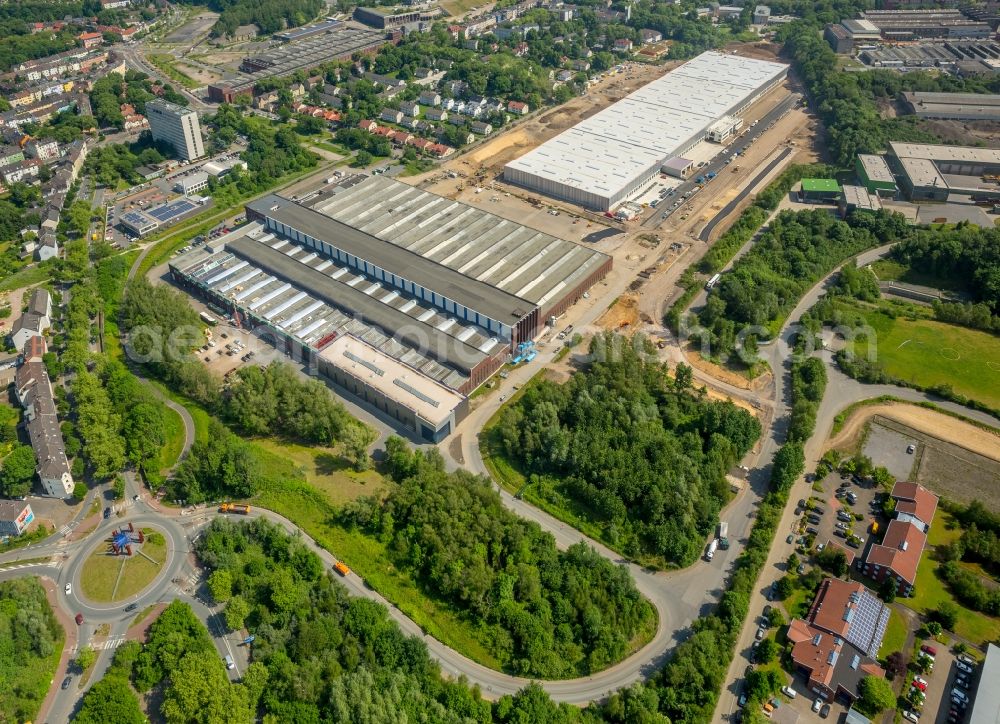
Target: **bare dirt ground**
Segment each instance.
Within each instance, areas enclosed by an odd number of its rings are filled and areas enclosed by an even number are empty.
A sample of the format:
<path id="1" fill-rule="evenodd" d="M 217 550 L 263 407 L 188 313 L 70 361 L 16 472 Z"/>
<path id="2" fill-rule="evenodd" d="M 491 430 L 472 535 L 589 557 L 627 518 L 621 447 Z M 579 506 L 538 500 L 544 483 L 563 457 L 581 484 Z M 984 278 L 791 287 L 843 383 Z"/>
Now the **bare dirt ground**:
<path id="1" fill-rule="evenodd" d="M 771 372 L 765 372 L 751 380 L 744 375 L 717 365 L 707 360 L 691 347 L 684 351 L 688 362 L 694 367 L 721 381 L 741 389 L 756 391 L 764 389 L 772 382 Z"/>
<path id="2" fill-rule="evenodd" d="M 182 60 L 178 60 L 175 64 L 176 69 L 181 72 L 190 77 L 195 81 L 202 84 L 208 84 L 220 80 L 223 76 L 221 72 L 210 71 L 202 67 L 186 63 Z"/>
<path id="3" fill-rule="evenodd" d="M 164 42 L 180 44 L 189 43 L 199 36 L 208 32 L 218 19 L 219 14 L 205 11 L 199 14 L 177 29 L 164 39 Z"/>
<path id="4" fill-rule="evenodd" d="M 740 42 L 730 43 L 725 46 L 724 50 L 728 52 L 732 52 L 745 57 L 771 61 L 779 61 L 780 45 L 764 41 L 754 43 L 744 43 Z"/>
<path id="5" fill-rule="evenodd" d="M 640 318 L 638 299 L 632 295 L 623 295 L 596 321 L 597 326 L 610 330 L 624 330 L 635 326 Z"/>
<path id="6" fill-rule="evenodd" d="M 943 142 L 967 145 L 971 145 L 979 142 L 988 143 L 995 143 L 1000 142 L 1000 123 L 993 121 L 963 121 L 941 120 L 925 120 L 921 123 L 930 131 L 941 137 Z"/>

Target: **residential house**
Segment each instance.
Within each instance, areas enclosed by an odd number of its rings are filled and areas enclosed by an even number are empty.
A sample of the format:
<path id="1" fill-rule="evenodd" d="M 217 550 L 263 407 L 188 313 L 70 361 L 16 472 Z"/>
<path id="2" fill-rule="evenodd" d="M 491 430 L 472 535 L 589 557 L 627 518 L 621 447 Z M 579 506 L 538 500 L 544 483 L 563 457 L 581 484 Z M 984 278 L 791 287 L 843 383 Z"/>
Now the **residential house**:
<path id="1" fill-rule="evenodd" d="M 452 24 L 447 26 L 447 31 L 453 40 L 458 40 L 461 35 L 464 31 L 464 27 L 460 25 L 456 25 Z"/>
<path id="2" fill-rule="evenodd" d="M 32 138 L 24 144 L 25 153 L 29 157 L 45 161 L 58 158 L 59 154 L 59 146 L 57 141 L 49 139 L 40 139 Z"/>
<path id="3" fill-rule="evenodd" d="M 29 300 L 28 308 L 13 325 L 11 333 L 11 340 L 16 349 L 22 349 L 31 337 L 42 336 L 51 325 L 52 310 L 51 297 L 47 290 L 39 288 L 34 290 Z"/>
<path id="4" fill-rule="evenodd" d="M 451 115 L 448 120 L 450 124 L 461 127 L 466 125 L 466 120 L 463 116 L 459 115 Z"/>
<path id="5" fill-rule="evenodd" d="M 475 105 L 468 105 L 465 110 L 464 114 L 472 118 L 478 118 L 485 113 L 482 107 Z"/>
<path id="6" fill-rule="evenodd" d="M 99 46 L 103 43 L 103 37 L 102 33 L 96 32 L 85 32 L 78 35 L 77 38 L 85 49 L 90 49 Z"/>
<path id="7" fill-rule="evenodd" d="M 472 94 L 466 97 L 466 104 L 478 107 L 485 107 L 486 103 L 486 98 L 482 96 Z"/>
<path id="8" fill-rule="evenodd" d="M 507 112 L 517 115 L 527 115 L 529 112 L 529 107 L 527 103 L 516 101 L 510 101 L 507 106 Z"/>
<path id="9" fill-rule="evenodd" d="M 454 153 L 455 149 L 444 144 L 438 143 L 430 143 L 425 149 L 426 152 L 437 157 L 445 157 Z"/>
<path id="10" fill-rule="evenodd" d="M 0 168 L 0 177 L 4 184 L 8 186 L 17 182 L 27 182 L 38 177 L 42 162 L 37 159 L 27 159 Z"/>
<path id="11" fill-rule="evenodd" d="M 397 124 L 401 123 L 403 119 L 403 114 L 401 111 L 389 108 L 382 109 L 382 111 L 380 116 L 381 120 Z"/>
<path id="12" fill-rule="evenodd" d="M 518 57 L 522 57 L 527 55 L 529 51 L 529 47 L 527 43 L 522 41 L 516 45 L 513 50 L 513 54 Z"/>
<path id="13" fill-rule="evenodd" d="M 805 675 L 809 689 L 830 700 L 840 696 L 852 701 L 859 696 L 858 689 L 861 680 L 868 676 L 883 677 L 885 672 L 876 660 L 890 615 L 890 610 L 880 599 L 862 584 L 828 577 L 822 583 L 805 619 L 792 619 L 786 637 L 792 645 L 791 657 L 797 669 Z"/>
<path id="14" fill-rule="evenodd" d="M 149 123 L 146 117 L 140 114 L 136 113 L 134 107 L 129 104 L 123 104 L 120 109 L 124 118 L 124 123 L 123 130 L 128 131 L 138 131 L 149 127 Z"/>
<path id="15" fill-rule="evenodd" d="M 628 52 L 632 50 L 633 44 L 631 40 L 627 38 L 620 38 L 615 40 L 613 45 L 613 49 L 618 52 Z"/>
<path id="16" fill-rule="evenodd" d="M 890 495 L 896 500 L 895 517 L 887 527 L 881 543 L 871 545 L 865 558 L 863 569 L 865 573 L 881 583 L 887 578 L 895 579 L 900 595 L 910 595 L 915 584 L 917 569 L 927 541 L 927 534 L 938 505 L 938 497 L 918 484 L 911 482 L 897 482 Z"/>
<path id="17" fill-rule="evenodd" d="M 558 82 L 565 83 L 571 81 L 575 75 L 573 71 L 567 70 L 562 70 L 556 74 L 556 79 Z"/>
<path id="18" fill-rule="evenodd" d="M 473 133 L 485 136 L 489 135 L 493 132 L 493 128 L 491 124 L 480 121 L 474 121 L 470 126 Z"/>
<path id="19" fill-rule="evenodd" d="M 414 118 L 420 115 L 420 107 L 416 102 L 405 101 L 400 104 L 400 110 L 405 116 Z"/>
<path id="20" fill-rule="evenodd" d="M 18 163 L 25 160 L 24 150 L 18 145 L 8 145 L 0 148 L 0 167 L 4 167 Z M 16 132 L 16 129 L 10 129 Z"/>
<path id="21" fill-rule="evenodd" d="M 378 125 L 375 121 L 369 120 L 363 120 L 358 123 L 358 127 L 362 130 L 370 132 L 374 132 L 374 130 Z"/>
<path id="22" fill-rule="evenodd" d="M 417 67 L 413 72 L 414 77 L 418 79 L 424 79 L 428 78 L 432 75 L 432 71 L 430 68 L 422 67 Z"/>
<path id="23" fill-rule="evenodd" d="M 435 107 L 441 105 L 442 100 L 440 95 L 434 91 L 429 90 L 421 92 L 418 98 L 418 102 L 422 105 Z"/>
<path id="24" fill-rule="evenodd" d="M 483 107 L 485 111 L 498 113 L 503 111 L 505 107 L 504 103 L 498 99 L 494 98 L 487 98 Z"/>
<path id="25" fill-rule="evenodd" d="M 641 29 L 640 34 L 641 40 L 643 44 L 649 44 L 663 41 L 662 40 L 662 33 L 659 31 L 651 29 Z"/>
<path id="26" fill-rule="evenodd" d="M 402 131 L 395 131 L 389 136 L 389 140 L 395 145 L 400 146 L 406 145 L 408 141 L 412 138 L 412 134 Z"/>
<path id="27" fill-rule="evenodd" d="M 421 151 L 425 151 L 428 146 L 432 145 L 432 142 L 424 138 L 413 136 L 407 141 L 407 145 L 411 146 Z"/>
<path id="28" fill-rule="evenodd" d="M 454 97 L 460 96 L 464 94 L 468 87 L 465 82 L 458 80 L 446 81 L 442 86 L 442 88 Z"/>
<path id="29" fill-rule="evenodd" d="M 442 109 L 436 108 L 429 108 L 424 113 L 424 119 L 431 121 L 445 121 L 448 117 L 448 112 Z"/>
<path id="30" fill-rule="evenodd" d="M 66 455 L 50 380 L 42 357 L 45 351 L 45 343 L 42 337 L 34 336 L 24 345 L 23 360 L 15 375 L 15 392 L 18 400 L 24 409 L 25 426 L 36 458 L 36 470 L 46 495 L 53 497 L 66 498 L 73 494 L 74 482 Z"/>
<path id="31" fill-rule="evenodd" d="M 59 252 L 58 240 L 55 231 L 43 229 L 40 233 L 34 252 L 35 256 L 38 261 L 44 261 L 58 256 Z"/>
<path id="32" fill-rule="evenodd" d="M 451 98 L 443 98 L 440 107 L 445 110 L 452 111 L 456 111 L 459 109 L 464 110 L 464 102 Z"/>

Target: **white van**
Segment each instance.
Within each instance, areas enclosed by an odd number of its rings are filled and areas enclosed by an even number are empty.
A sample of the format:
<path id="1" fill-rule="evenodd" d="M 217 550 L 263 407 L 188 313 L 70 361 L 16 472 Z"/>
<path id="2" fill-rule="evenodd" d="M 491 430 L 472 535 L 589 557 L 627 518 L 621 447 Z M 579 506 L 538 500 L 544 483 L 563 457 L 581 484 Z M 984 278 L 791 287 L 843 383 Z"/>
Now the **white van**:
<path id="1" fill-rule="evenodd" d="M 224 658 L 227 670 L 231 670 L 235 667 L 235 663 L 231 655 L 227 654 Z"/>

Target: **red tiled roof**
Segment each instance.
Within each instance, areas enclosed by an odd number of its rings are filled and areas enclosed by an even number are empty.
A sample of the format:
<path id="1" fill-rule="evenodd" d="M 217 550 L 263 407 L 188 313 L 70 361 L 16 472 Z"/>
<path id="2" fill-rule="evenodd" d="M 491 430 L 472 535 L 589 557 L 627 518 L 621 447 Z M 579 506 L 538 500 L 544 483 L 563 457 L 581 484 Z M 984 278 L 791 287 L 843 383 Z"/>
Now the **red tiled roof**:
<path id="1" fill-rule="evenodd" d="M 913 515 L 929 526 L 936 512 L 939 498 L 934 494 L 919 484 L 912 482 L 897 482 L 894 486 L 891 494 L 897 501 L 895 510 Z"/>
<path id="2" fill-rule="evenodd" d="M 811 671 L 810 682 L 818 682 L 829 687 L 835 667 L 835 659 L 830 655 L 838 650 L 836 637 L 815 627 L 805 624 L 808 636 L 794 644 L 792 651 L 792 657 L 795 663 Z"/>
<path id="3" fill-rule="evenodd" d="M 896 520 L 889 523 L 881 545 L 872 545 L 868 553 L 866 563 L 891 569 L 895 574 L 911 585 L 915 582 L 916 571 L 926 542 L 926 534 L 912 523 Z"/>
<path id="4" fill-rule="evenodd" d="M 864 586 L 859 583 L 854 583 L 832 578 L 826 578 L 821 584 L 808 615 L 809 623 L 831 633 L 841 636 L 846 636 L 851 621 L 845 618 L 845 611 L 851 607 L 851 596 L 855 594 L 860 595 L 864 590 Z"/>

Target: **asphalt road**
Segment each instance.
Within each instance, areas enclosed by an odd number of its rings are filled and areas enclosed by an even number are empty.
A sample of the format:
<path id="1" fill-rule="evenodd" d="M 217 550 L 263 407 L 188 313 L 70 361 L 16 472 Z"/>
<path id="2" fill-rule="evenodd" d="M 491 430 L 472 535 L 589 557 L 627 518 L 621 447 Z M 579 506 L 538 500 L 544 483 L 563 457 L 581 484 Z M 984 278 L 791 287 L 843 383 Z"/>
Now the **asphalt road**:
<path id="1" fill-rule="evenodd" d="M 790 147 L 785 147 L 779 155 L 775 158 L 756 175 L 739 194 L 721 209 L 706 225 L 699 234 L 699 240 L 706 242 L 710 240 L 716 226 L 727 218 L 732 212 L 774 168 L 783 162 L 794 150 Z"/>
<path id="2" fill-rule="evenodd" d="M 696 193 L 699 186 L 694 179 L 707 176 L 710 172 L 716 174 L 716 178 L 706 182 L 710 184 L 728 167 L 727 160 L 733 156 L 731 152 L 727 154 L 721 153 L 702 167 L 691 173 L 694 178 L 686 180 L 676 187 L 673 195 L 664 198 L 650 216 L 641 223 L 644 228 L 653 228 L 671 215 L 684 208 L 683 195 L 688 192 Z M 735 150 L 744 148 L 751 144 L 755 138 L 796 106 L 801 99 L 801 95 L 794 92 L 759 119 L 757 125 L 749 129 L 745 135 L 734 137 L 728 140 L 728 147 Z M 774 167 L 772 166 L 748 184 L 741 198 L 764 176 Z M 671 207 L 675 201 L 682 202 L 676 207 Z"/>

